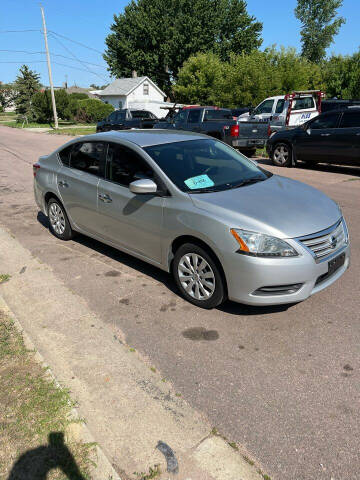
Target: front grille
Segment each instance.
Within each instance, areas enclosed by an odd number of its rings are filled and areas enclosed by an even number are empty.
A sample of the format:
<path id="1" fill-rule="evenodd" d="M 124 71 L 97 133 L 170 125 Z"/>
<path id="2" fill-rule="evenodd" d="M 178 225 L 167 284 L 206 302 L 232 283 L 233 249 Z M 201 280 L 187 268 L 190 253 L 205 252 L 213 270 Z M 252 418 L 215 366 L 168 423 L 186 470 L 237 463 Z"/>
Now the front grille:
<path id="1" fill-rule="evenodd" d="M 347 229 L 344 221 L 342 218 L 338 223 L 327 229 L 318 233 L 299 238 L 298 241 L 313 254 L 316 260 L 320 261 L 335 253 L 348 244 L 348 238 Z"/>

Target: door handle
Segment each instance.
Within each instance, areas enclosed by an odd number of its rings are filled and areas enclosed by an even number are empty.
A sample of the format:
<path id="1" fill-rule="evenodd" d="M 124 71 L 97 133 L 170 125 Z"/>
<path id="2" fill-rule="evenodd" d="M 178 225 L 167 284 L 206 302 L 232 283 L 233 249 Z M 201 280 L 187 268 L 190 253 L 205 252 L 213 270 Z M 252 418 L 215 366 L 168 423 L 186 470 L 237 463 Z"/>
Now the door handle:
<path id="1" fill-rule="evenodd" d="M 356 136 L 360 136 L 360 133 L 356 133 Z"/>
<path id="2" fill-rule="evenodd" d="M 331 135 L 330 133 L 325 133 L 320 135 L 323 137 L 327 137 Z"/>
<path id="3" fill-rule="evenodd" d="M 112 198 L 109 195 L 105 194 L 99 194 L 98 196 L 100 200 L 104 202 L 105 203 L 110 203 L 112 202 Z"/>
<path id="4" fill-rule="evenodd" d="M 64 187 L 67 188 L 69 186 L 67 182 L 63 181 L 59 181 L 58 184 L 60 187 Z"/>

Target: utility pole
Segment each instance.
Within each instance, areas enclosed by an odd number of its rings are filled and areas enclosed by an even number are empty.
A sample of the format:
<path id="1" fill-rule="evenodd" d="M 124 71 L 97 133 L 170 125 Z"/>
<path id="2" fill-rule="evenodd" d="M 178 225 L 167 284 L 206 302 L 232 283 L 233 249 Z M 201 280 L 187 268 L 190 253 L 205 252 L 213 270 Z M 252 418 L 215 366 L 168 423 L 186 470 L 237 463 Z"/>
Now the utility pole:
<path id="1" fill-rule="evenodd" d="M 46 53 L 49 78 L 50 87 L 52 103 L 54 117 L 55 129 L 58 129 L 58 120 L 56 106 L 54 91 L 52 79 L 52 73 L 51 69 L 50 56 L 48 47 L 47 34 L 44 11 L 42 5 L 40 5 L 42 17 L 43 25 L 43 29 L 45 44 Z"/>

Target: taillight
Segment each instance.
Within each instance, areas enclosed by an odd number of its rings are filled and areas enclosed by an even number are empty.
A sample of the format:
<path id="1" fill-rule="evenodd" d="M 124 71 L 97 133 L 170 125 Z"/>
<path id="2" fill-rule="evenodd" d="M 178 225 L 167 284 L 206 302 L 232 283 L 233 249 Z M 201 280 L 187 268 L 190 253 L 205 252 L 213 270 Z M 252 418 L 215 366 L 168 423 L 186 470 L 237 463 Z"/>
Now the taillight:
<path id="1" fill-rule="evenodd" d="M 233 137 L 238 137 L 239 135 L 239 125 L 232 125 L 230 131 L 230 135 Z"/>
<path id="2" fill-rule="evenodd" d="M 37 172 L 40 168 L 40 165 L 38 163 L 34 163 L 33 166 L 33 174 L 35 178 L 37 173 Z"/>
<path id="3" fill-rule="evenodd" d="M 269 123 L 268 125 L 267 132 L 268 137 L 270 137 L 272 133 L 271 127 Z"/>

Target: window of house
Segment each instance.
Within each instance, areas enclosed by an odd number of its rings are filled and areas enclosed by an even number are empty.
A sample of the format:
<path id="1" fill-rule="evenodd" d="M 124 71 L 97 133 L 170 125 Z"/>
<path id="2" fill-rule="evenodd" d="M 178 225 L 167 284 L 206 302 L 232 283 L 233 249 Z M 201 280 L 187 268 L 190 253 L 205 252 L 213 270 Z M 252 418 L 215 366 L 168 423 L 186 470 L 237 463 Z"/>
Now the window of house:
<path id="1" fill-rule="evenodd" d="M 105 155 L 106 144 L 102 142 L 81 142 L 74 145 L 71 151 L 70 160 L 70 167 L 96 176 L 104 177 Z"/>
<path id="2" fill-rule="evenodd" d="M 143 94 L 145 95 L 149 95 L 149 84 L 144 83 L 143 86 Z"/>
<path id="3" fill-rule="evenodd" d="M 126 187 L 133 181 L 145 178 L 153 178 L 154 174 L 152 168 L 147 164 L 145 160 L 134 151 L 122 145 L 110 143 L 108 149 L 106 167 L 106 179 Z"/>

